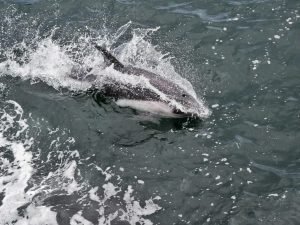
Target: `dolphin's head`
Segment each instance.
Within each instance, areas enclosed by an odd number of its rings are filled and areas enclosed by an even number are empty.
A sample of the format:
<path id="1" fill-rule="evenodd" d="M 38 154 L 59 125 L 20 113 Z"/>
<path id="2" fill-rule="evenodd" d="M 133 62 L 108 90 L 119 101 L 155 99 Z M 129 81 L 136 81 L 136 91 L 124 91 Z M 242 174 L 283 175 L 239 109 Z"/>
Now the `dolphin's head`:
<path id="1" fill-rule="evenodd" d="M 150 80 L 149 78 L 150 83 L 161 93 L 160 96 L 161 100 L 165 102 L 170 106 L 171 116 L 176 118 L 184 117 L 205 118 L 209 117 L 211 113 L 208 107 L 204 103 L 200 98 L 199 100 L 191 85 L 190 88 L 192 89 L 188 90 L 180 86 L 176 83 L 158 76 L 154 77 L 153 74 Z"/>
<path id="2" fill-rule="evenodd" d="M 180 88 L 178 88 L 176 92 L 178 93 L 171 95 L 167 96 L 170 98 L 170 106 L 172 107 L 172 111 L 175 117 L 186 117 L 203 118 L 207 118 L 211 113 L 210 111 L 204 104 L 201 100 L 197 99 L 196 94 L 194 98 L 194 96 L 190 94 L 186 91 Z"/>

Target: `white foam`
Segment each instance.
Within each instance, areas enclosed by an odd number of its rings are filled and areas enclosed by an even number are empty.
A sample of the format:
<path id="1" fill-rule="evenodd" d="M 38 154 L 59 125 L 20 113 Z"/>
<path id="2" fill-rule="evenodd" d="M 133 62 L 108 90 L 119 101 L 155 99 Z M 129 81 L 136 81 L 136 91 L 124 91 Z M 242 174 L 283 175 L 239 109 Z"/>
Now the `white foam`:
<path id="1" fill-rule="evenodd" d="M 45 82 L 49 85 L 57 89 L 62 88 L 68 88 L 72 90 L 85 90 L 90 87 L 89 83 L 72 79 L 70 77 L 72 69 L 76 64 L 68 55 L 63 47 L 61 47 L 56 43 L 49 37 L 44 39 L 37 43 L 38 45 L 36 49 L 28 49 L 27 57 L 29 58 L 27 63 L 22 64 L 22 65 L 11 59 L 9 59 L 1 63 L 0 64 L 0 74 L 4 75 L 8 74 L 12 76 L 19 77 L 25 80 L 29 79 L 33 81 L 37 81 L 41 80 Z"/>
<path id="2" fill-rule="evenodd" d="M 150 225 L 154 224 L 149 220 L 143 218 L 143 216 L 148 215 L 150 215 L 161 209 L 158 205 L 154 203 L 152 199 L 147 200 L 145 203 L 146 203 L 144 207 L 141 207 L 138 201 L 135 201 L 133 195 L 132 197 L 133 190 L 131 186 L 128 186 L 128 189 L 123 198 L 125 200 L 126 204 L 127 214 L 122 215 L 122 219 L 129 222 L 132 225 L 134 225 L 138 223 L 136 222 L 141 222 L 141 224 Z"/>
<path id="3" fill-rule="evenodd" d="M 81 214 L 83 213 L 81 212 L 76 213 L 78 214 L 73 215 L 70 221 L 70 225 L 93 225 L 93 223 L 84 218 Z"/>
<path id="4" fill-rule="evenodd" d="M 26 150 L 22 144 L 7 142 L 4 138 L 0 136 L 0 147 L 4 147 L 9 148 L 12 150 L 15 160 L 10 164 L 6 159 L 4 165 L 1 166 L 1 169 L 7 170 L 8 175 L 0 177 L 0 192 L 5 192 L 5 197 L 2 202 L 2 206 L 0 206 L 0 218 L 4 218 L 5 221 L 11 221 L 17 217 L 17 208 L 23 205 L 28 202 L 27 197 L 23 190 L 32 174 L 33 170 L 30 164 L 32 156 L 30 152 L 26 152 Z"/>
<path id="5" fill-rule="evenodd" d="M 79 190 L 80 188 L 78 184 L 75 179 L 75 171 L 77 167 L 77 163 L 73 160 L 64 167 L 67 169 L 63 170 L 63 176 L 68 179 L 67 185 L 65 185 L 65 190 L 70 194 L 74 193 L 74 192 Z"/>
<path id="6" fill-rule="evenodd" d="M 112 173 L 109 167 L 104 170 L 97 166 L 93 167 L 105 176 L 105 182 L 97 186 L 91 187 L 87 181 L 82 183 L 82 180 L 78 166 L 79 154 L 76 150 L 70 152 L 70 146 L 76 141 L 71 137 L 63 137 L 69 133 L 57 129 L 46 129 L 48 133 L 49 143 L 56 151 L 48 153 L 47 162 L 40 161 L 39 156 L 39 151 L 35 151 L 33 148 L 35 140 L 26 133 L 31 128 L 28 124 L 27 120 L 23 118 L 23 110 L 20 105 L 12 101 L 7 101 L 0 110 L 0 169 L 6 173 L 0 173 L 0 190 L 4 195 L 0 209 L 1 224 L 10 224 L 23 225 L 27 224 L 36 225 L 42 224 L 57 225 L 56 217 L 57 213 L 53 208 L 54 205 L 44 205 L 44 200 L 55 196 L 59 198 L 58 193 L 72 197 L 79 195 L 80 201 L 77 201 L 78 204 L 92 200 L 98 204 L 95 209 L 98 212 L 99 218 L 98 224 L 110 225 L 112 220 L 123 220 L 133 224 L 152 224 L 152 222 L 144 217 L 152 214 L 161 209 L 153 200 L 159 200 L 159 197 L 147 200 L 144 207 L 141 207 L 139 201 L 133 197 L 134 189 L 130 186 L 124 191 L 120 185 L 122 181 L 119 176 Z M 81 224 L 88 225 L 94 224 L 81 213 L 87 204 L 81 204 L 82 209 L 74 213 L 71 217 L 70 223 L 77 225 Z M 51 170 L 46 174 L 35 177 L 35 173 L 47 163 L 51 164 L 56 163 L 58 167 Z M 11 160 L 2 153 L 11 151 L 14 158 Z M 56 145 L 51 141 L 52 135 L 58 135 L 57 143 Z M 112 212 L 106 212 L 105 208 L 108 203 L 113 208 Z M 112 181 L 109 180 L 117 180 L 117 184 Z M 23 208 L 21 214 L 19 207 Z M 63 207 L 68 208 L 68 203 Z M 67 144 L 64 148 L 62 143 Z M 124 204 L 126 207 L 119 207 Z"/>
<path id="7" fill-rule="evenodd" d="M 26 218 L 19 218 L 15 225 L 39 225 L 43 224 L 52 225 L 56 225 L 58 224 L 56 220 L 56 213 L 52 211 L 49 207 L 43 206 L 38 206 L 36 207 L 32 205 L 30 205 L 26 210 Z"/>
<path id="8" fill-rule="evenodd" d="M 55 219 L 55 213 L 50 211 L 50 209 L 46 210 L 32 206 L 27 209 L 28 217 L 29 219 L 24 222 L 24 218 L 19 215 L 17 209 L 22 206 L 30 202 L 31 200 L 30 196 L 26 194 L 24 189 L 27 187 L 27 184 L 33 173 L 34 169 L 31 163 L 33 156 L 30 150 L 32 143 L 32 139 L 28 138 L 22 136 L 28 127 L 27 122 L 23 117 L 23 111 L 20 105 L 13 101 L 7 101 L 4 106 L 0 111 L 1 118 L 0 123 L 0 146 L 13 154 L 14 160 L 11 162 L 3 156 L 3 151 L 0 152 L 0 167 L 1 171 L 6 171 L 0 177 L 0 192 L 4 193 L 4 197 L 2 201 L 2 205 L 0 207 L 0 217 L 3 224 L 9 224 L 16 220 L 16 224 L 26 224 L 39 225 L 47 216 L 47 221 L 49 221 L 49 225 L 53 225 L 56 224 Z M 16 132 L 10 135 L 6 133 L 10 129 L 17 129 Z M 43 213 L 48 212 L 47 215 Z"/>

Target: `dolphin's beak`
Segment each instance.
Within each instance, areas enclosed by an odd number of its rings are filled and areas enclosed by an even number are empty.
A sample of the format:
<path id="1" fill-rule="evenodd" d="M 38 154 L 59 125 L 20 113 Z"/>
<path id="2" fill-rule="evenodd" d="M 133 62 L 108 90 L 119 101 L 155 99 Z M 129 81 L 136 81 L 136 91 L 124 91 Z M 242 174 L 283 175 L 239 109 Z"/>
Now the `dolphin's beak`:
<path id="1" fill-rule="evenodd" d="M 197 114 L 188 112 L 182 112 L 181 110 L 174 108 L 172 112 L 177 116 L 181 118 L 188 117 L 194 118 L 198 118 L 199 116 Z"/>

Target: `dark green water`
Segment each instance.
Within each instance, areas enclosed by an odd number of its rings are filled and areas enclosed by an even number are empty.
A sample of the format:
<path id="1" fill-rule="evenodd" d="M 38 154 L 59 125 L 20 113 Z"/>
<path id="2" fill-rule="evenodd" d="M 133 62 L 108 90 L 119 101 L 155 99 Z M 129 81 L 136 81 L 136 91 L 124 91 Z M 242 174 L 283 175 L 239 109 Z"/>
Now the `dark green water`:
<path id="1" fill-rule="evenodd" d="M 298 213 L 300 209 L 300 93 L 300 2 L 295 0 L 171 1 L 136 1 L 132 0 L 104 1 L 2 1 L 0 3 L 0 161 L 0 224 L 163 224 L 228 224 L 232 225 L 261 224 L 300 224 Z M 197 95 L 204 99 L 212 114 L 209 118 L 199 121 L 171 119 L 146 118 L 133 110 L 120 108 L 113 103 L 102 102 L 85 91 L 85 84 L 74 83 L 63 76 L 69 69 L 69 58 L 85 66 L 94 65 L 95 54 L 89 59 L 90 48 L 88 43 L 95 40 L 109 45 L 123 62 L 134 65 L 142 65 L 170 77 L 179 75 L 190 81 Z M 16 63 L 18 56 L 12 54 L 12 50 L 21 46 L 27 50 L 27 56 L 21 56 L 21 66 Z"/>

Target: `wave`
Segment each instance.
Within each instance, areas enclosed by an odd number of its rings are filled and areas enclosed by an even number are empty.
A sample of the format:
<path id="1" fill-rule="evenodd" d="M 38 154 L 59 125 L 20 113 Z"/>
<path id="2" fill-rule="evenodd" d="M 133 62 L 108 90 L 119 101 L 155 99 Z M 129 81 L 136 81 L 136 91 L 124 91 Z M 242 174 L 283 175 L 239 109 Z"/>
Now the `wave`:
<path id="1" fill-rule="evenodd" d="M 30 117 L 26 118 L 22 108 L 17 102 L 9 100 L 5 102 L 1 102 L 0 119 L 0 195 L 2 200 L 0 204 L 0 216 L 2 224 L 28 224 L 37 225 L 46 223 L 51 225 L 68 223 L 73 224 L 111 224 L 117 221 L 126 221 L 130 224 L 153 224 L 150 220 L 145 218 L 161 209 L 154 201 L 159 200 L 160 197 L 151 198 L 145 201 L 142 207 L 140 202 L 134 198 L 134 190 L 131 185 L 123 186 L 121 177 L 113 173 L 112 168 L 103 169 L 94 163 L 87 164 L 87 159 L 82 159 L 74 147 L 75 139 L 69 135 L 68 131 L 62 128 L 51 129 Z M 92 185 L 89 180 L 84 178 L 80 164 L 86 166 L 90 173 L 94 172 L 102 179 Z M 46 145 L 41 145 L 40 140 L 46 133 L 49 138 Z"/>

